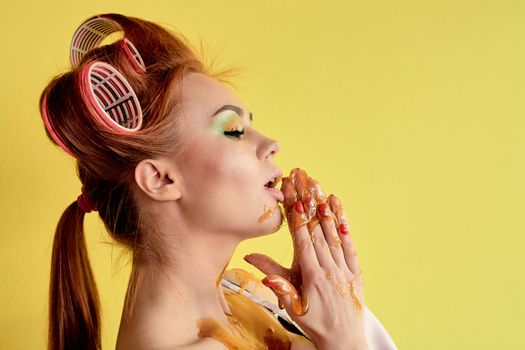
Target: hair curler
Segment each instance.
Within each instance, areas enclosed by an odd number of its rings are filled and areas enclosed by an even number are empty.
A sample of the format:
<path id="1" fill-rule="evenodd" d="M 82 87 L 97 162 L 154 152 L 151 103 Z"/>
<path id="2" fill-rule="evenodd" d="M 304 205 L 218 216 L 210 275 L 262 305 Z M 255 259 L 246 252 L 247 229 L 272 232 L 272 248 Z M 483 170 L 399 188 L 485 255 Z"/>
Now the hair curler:
<path id="1" fill-rule="evenodd" d="M 132 88 L 125 78 L 112 66 L 104 62 L 98 61 L 94 61 L 83 68 L 81 78 L 81 94 L 84 101 L 95 120 L 101 123 L 102 125 L 114 130 L 126 133 L 137 131 L 142 127 L 142 110 L 140 104 L 136 95 Z"/>
<path id="2" fill-rule="evenodd" d="M 99 46 L 100 43 L 111 34 L 123 30 L 119 24 L 113 20 L 102 16 L 95 16 L 83 22 L 75 32 L 72 39 L 70 47 L 70 60 L 73 68 L 77 68 L 86 53 Z M 137 70 L 143 72 L 146 70 L 145 65 L 140 55 L 134 45 L 129 40 L 125 39 L 120 40 L 120 45 L 130 61 Z"/>
<path id="3" fill-rule="evenodd" d="M 94 61 L 83 67 L 80 73 L 80 94 L 93 119 L 102 126 L 118 132 L 129 133 L 137 131 L 141 128 L 143 119 L 142 109 L 135 92 L 125 77 L 109 64 L 101 61 Z M 73 68 L 77 68 L 85 54 L 96 47 L 109 35 L 123 29 L 118 23 L 111 19 L 100 16 L 95 16 L 85 21 L 74 33 L 70 48 L 70 58 Z M 123 50 L 126 56 L 137 71 L 142 73 L 146 71 L 144 62 L 135 46 L 128 39 L 124 38 L 118 41 L 117 48 Z M 47 106 L 47 96 L 43 97 L 41 112 L 45 126 L 52 139 L 67 153 L 76 158 L 75 154 L 69 149 L 55 131 L 49 117 Z"/>
<path id="4" fill-rule="evenodd" d="M 80 82 L 80 93 L 83 101 L 88 108 L 90 115 L 102 126 L 118 132 L 127 133 L 131 133 L 140 129 L 142 125 L 143 116 L 141 107 L 136 94 L 126 79 L 112 66 L 104 62 L 98 61 L 94 61 L 85 66 L 81 71 Z M 49 117 L 47 106 L 47 95 L 43 97 L 41 113 L 45 126 L 53 140 L 68 154 L 76 158 L 75 154 L 68 148 L 55 131 Z"/>
<path id="5" fill-rule="evenodd" d="M 45 95 L 42 101 L 41 112 L 45 127 L 52 138 L 57 144 L 60 147 L 67 153 L 72 156 L 75 157 L 75 156 L 71 150 L 66 146 L 65 145 L 56 133 L 49 119 L 47 108 L 47 95 Z"/>

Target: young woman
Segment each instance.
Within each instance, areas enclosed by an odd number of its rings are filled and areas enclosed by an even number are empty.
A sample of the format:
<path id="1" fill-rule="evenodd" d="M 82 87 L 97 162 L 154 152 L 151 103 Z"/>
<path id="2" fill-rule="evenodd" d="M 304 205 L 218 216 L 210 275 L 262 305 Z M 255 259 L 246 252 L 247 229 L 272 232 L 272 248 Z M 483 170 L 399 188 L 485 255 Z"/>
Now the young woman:
<path id="1" fill-rule="evenodd" d="M 208 71 L 182 38 L 151 22 L 115 14 L 105 14 L 88 19 L 75 33 L 71 48 L 72 70 L 51 80 L 41 95 L 40 106 L 47 133 L 51 140 L 76 159 L 83 192 L 63 213 L 55 233 L 51 272 L 49 320 L 49 349 L 101 349 L 98 296 L 85 245 L 83 219 L 86 213 L 96 210 L 111 236 L 132 251 L 132 269 L 116 349 L 340 349 L 395 348 L 389 336 L 364 304 L 362 281 L 355 251 L 341 204 L 335 196 L 326 196 L 317 182 L 296 168 L 282 182 L 281 191 L 276 187 L 283 174 L 272 161 L 279 151 L 279 144 L 251 127 L 252 114 L 222 81 L 220 76 Z M 262 286 L 253 276 L 240 270 L 224 271 L 237 245 L 243 240 L 275 232 L 285 220 L 279 204 L 283 204 L 295 249 L 293 265 L 289 269 L 260 254 L 252 254 L 244 258 L 267 275 Z M 124 39 L 99 47 L 102 40 L 115 31 L 122 31 Z"/>

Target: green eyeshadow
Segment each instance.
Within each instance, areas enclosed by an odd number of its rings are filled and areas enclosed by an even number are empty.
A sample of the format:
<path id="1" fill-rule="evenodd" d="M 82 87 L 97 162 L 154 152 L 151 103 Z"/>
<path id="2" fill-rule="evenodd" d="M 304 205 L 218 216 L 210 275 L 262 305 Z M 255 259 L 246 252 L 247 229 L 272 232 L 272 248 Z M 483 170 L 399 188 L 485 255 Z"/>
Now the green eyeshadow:
<path id="1" fill-rule="evenodd" d="M 218 135 L 223 135 L 225 131 L 242 130 L 243 128 L 242 118 L 238 114 L 230 110 L 226 110 L 215 116 L 212 124 L 212 128 Z"/>

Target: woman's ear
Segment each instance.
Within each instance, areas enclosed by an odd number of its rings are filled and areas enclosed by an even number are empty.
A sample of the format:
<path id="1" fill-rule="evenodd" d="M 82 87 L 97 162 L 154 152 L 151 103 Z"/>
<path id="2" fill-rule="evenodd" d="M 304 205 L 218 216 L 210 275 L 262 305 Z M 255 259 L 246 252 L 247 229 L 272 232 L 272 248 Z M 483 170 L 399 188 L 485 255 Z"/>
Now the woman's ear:
<path id="1" fill-rule="evenodd" d="M 140 189 L 147 195 L 153 199 L 160 201 L 178 200 L 183 195 L 180 187 L 181 183 L 179 175 L 172 161 L 169 161 L 165 159 L 147 159 L 139 162 L 135 169 L 135 180 Z"/>

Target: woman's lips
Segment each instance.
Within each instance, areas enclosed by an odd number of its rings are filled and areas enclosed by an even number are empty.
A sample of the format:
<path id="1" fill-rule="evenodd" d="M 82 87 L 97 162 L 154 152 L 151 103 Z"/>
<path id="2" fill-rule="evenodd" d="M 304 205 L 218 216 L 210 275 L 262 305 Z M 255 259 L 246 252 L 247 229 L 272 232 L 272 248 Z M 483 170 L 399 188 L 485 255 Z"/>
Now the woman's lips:
<path id="1" fill-rule="evenodd" d="M 265 187 L 266 190 L 280 202 L 284 202 L 284 195 L 279 189 L 275 188 L 271 188 Z"/>

